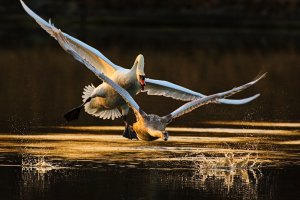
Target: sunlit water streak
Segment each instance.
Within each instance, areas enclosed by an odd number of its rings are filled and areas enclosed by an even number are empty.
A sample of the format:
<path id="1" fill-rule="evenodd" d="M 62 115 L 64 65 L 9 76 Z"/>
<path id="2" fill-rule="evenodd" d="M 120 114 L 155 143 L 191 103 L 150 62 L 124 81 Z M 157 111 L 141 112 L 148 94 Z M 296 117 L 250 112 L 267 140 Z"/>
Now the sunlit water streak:
<path id="1" fill-rule="evenodd" d="M 225 152 L 234 147 L 236 153 L 257 153 L 261 159 L 265 157 L 265 162 L 269 162 L 269 159 L 287 157 L 296 159 L 298 155 L 286 151 L 289 150 L 290 145 L 297 145 L 300 140 L 300 134 L 299 130 L 274 130 L 256 129 L 220 128 L 185 128 L 169 127 L 171 137 L 168 142 L 159 141 L 151 142 L 126 140 L 116 133 L 124 128 L 122 127 L 80 127 L 68 126 L 66 127 L 47 127 L 51 129 L 73 131 L 80 131 L 76 134 L 70 133 L 58 133 L 52 132 L 40 134 L 28 135 L 18 135 L 4 134 L 0 135 L 0 152 L 21 152 L 33 155 L 45 155 L 55 157 L 60 157 L 65 159 L 96 160 L 105 160 L 109 157 L 108 161 L 126 161 L 129 157 L 138 160 L 149 161 L 166 160 L 170 159 L 185 160 L 184 154 L 198 151 L 214 153 Z M 185 136 L 187 132 L 193 136 Z M 93 131 L 93 134 L 83 132 Z M 285 151 L 279 151 L 283 147 Z M 151 155 L 154 151 L 156 156 Z"/>
<path id="2" fill-rule="evenodd" d="M 271 128 L 275 128 L 273 127 L 280 128 L 295 128 L 300 129 L 300 123 L 278 122 L 260 122 L 234 121 L 203 121 L 202 124 L 217 125 L 223 125 L 242 126 L 262 127 Z"/>
<path id="3" fill-rule="evenodd" d="M 290 127 L 299 128 L 295 130 L 275 129 L 261 129 L 253 128 L 249 129 L 233 128 L 200 128 L 180 127 L 168 127 L 167 130 L 171 132 L 190 133 L 222 133 L 245 134 L 252 134 L 273 135 L 277 135 L 288 136 L 293 135 L 300 136 L 300 130 L 299 132 L 300 126 L 296 123 L 289 123 L 295 125 Z M 38 128 L 51 129 L 57 130 L 62 129 L 60 130 L 71 131 L 120 131 L 124 130 L 124 126 L 55 126 L 53 127 L 35 127 Z M 265 127 L 269 128 L 274 126 L 272 123 L 270 123 Z M 233 123 L 228 122 L 228 124 L 236 125 L 236 123 L 232 122 Z M 219 125 L 222 125 L 222 123 L 217 122 L 215 123 Z M 255 123 L 251 126 L 255 126 L 256 123 Z M 250 121 L 248 125 L 251 124 Z M 266 123 L 261 123 L 264 124 L 268 124 Z M 277 126 L 275 125 L 274 125 L 275 128 Z M 283 124 L 285 123 L 280 123 Z"/>

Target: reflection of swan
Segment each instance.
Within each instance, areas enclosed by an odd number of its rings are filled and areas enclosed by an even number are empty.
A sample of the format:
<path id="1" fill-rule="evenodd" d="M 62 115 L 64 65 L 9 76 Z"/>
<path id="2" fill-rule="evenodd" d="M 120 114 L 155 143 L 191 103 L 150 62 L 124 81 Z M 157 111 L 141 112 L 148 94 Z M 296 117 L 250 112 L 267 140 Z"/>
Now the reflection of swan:
<path id="1" fill-rule="evenodd" d="M 139 55 L 136 59 L 131 69 L 126 69 L 113 63 L 97 50 L 90 46 L 67 34 L 62 32 L 51 24 L 51 22 L 48 23 L 37 15 L 25 5 L 23 1 L 20 0 L 23 7 L 28 14 L 35 19 L 38 24 L 59 42 L 63 49 L 70 53 L 71 52 L 76 52 L 76 55 L 71 53 L 75 58 L 81 62 L 83 58 L 99 71 L 104 74 L 129 92 L 129 94 L 133 96 L 138 93 L 141 89 L 151 95 L 160 95 L 180 100 L 187 101 L 195 100 L 200 97 L 205 97 L 205 95 L 195 92 L 185 88 L 166 81 L 155 80 L 151 79 L 145 79 L 144 66 L 144 59 L 142 55 Z M 118 93 L 108 85 L 104 83 L 95 88 L 93 85 L 85 87 L 83 95 L 83 104 L 69 112 L 65 116 L 67 120 L 77 119 L 82 108 L 85 107 L 85 111 L 90 114 L 105 119 L 114 119 L 119 117 L 122 115 L 126 125 L 127 125 L 126 118 L 129 110 L 128 106 Z M 239 100 L 219 99 L 218 102 L 228 104 L 244 104 L 249 102 L 256 98 L 259 95 L 256 95 L 251 97 Z"/>
<path id="2" fill-rule="evenodd" d="M 133 135 L 134 133 L 129 130 L 128 137 L 132 139 L 133 138 L 150 141 L 151 140 L 155 140 L 159 138 L 168 139 L 168 132 L 165 131 L 167 125 L 174 119 L 192 111 L 193 110 L 203 105 L 210 103 L 217 102 L 217 100 L 221 98 L 225 98 L 241 91 L 251 86 L 265 76 L 264 74 L 253 81 L 239 87 L 234 88 L 225 92 L 219 93 L 201 98 L 192 101 L 185 104 L 166 116 L 161 117 L 157 115 L 151 114 L 147 114 L 142 110 L 129 93 L 116 83 L 112 80 L 99 71 L 84 58 L 80 57 L 78 53 L 71 48 L 71 44 L 66 43 L 71 54 L 83 63 L 97 76 L 103 81 L 109 85 L 121 95 L 122 97 L 133 110 L 137 121 L 133 125 L 133 129 L 137 135 Z M 61 32 L 58 32 L 58 37 L 64 38 Z"/>

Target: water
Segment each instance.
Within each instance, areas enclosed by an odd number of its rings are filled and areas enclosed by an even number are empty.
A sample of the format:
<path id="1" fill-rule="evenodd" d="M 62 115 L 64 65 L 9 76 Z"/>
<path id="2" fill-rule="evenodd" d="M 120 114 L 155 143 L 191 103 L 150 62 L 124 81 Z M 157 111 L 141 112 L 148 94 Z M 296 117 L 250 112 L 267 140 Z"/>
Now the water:
<path id="1" fill-rule="evenodd" d="M 299 199 L 300 195 L 298 188 L 300 184 L 297 178 L 300 174 L 300 135 L 299 128 L 266 130 L 258 127 L 246 129 L 241 129 L 236 126 L 229 128 L 168 128 L 171 134 L 169 142 L 159 141 L 150 142 L 129 140 L 120 136 L 122 127 L 67 127 L 36 127 L 36 134 L 15 135 L 2 133 L 0 137 L 0 171 L 1 177 L 0 184 L 2 199 L 98 199 L 196 199 L 202 198 L 223 199 Z"/>
<path id="2" fill-rule="evenodd" d="M 67 124 L 62 116 L 66 111 L 80 104 L 83 87 L 91 83 L 96 85 L 101 82 L 87 69 L 62 50 L 55 40 L 42 30 L 22 9 L 18 1 L 2 0 L 0 7 L 1 28 L 0 33 L 0 110 L 0 199 L 37 199 L 42 200 L 55 199 L 299 199 L 300 155 L 300 110 L 299 103 L 300 45 L 298 6 L 292 3 L 271 2 L 237 2 L 213 1 L 202 4 L 196 1 L 178 1 L 170 3 L 149 1 L 145 3 L 101 1 L 53 0 L 25 1 L 28 5 L 45 19 L 50 18 L 57 27 L 98 49 L 113 62 L 124 67 L 130 67 L 138 54 L 142 53 L 145 58 L 145 72 L 148 77 L 167 80 L 206 94 L 223 91 L 252 80 L 258 73 L 268 71 L 268 77 L 235 97 L 239 98 L 261 93 L 261 97 L 249 104 L 240 106 L 218 105 L 207 105 L 173 122 L 169 129 L 171 136 L 168 142 L 159 141 L 149 142 L 126 140 L 120 136 L 123 129 L 121 119 L 111 121 L 98 119 L 83 113 L 78 121 Z M 148 96 L 142 94 L 135 97 L 145 112 L 166 115 L 183 103 L 167 98 Z"/>

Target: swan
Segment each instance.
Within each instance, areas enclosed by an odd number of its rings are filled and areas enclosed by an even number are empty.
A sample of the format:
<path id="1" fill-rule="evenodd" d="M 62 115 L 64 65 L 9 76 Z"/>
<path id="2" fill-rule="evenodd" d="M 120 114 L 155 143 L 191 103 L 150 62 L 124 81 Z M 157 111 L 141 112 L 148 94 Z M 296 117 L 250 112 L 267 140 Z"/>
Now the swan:
<path id="1" fill-rule="evenodd" d="M 129 69 L 124 68 L 115 64 L 105 57 L 101 52 L 79 40 L 63 32 L 52 24 L 50 20 L 47 22 L 40 17 L 35 13 L 21 0 L 20 1 L 22 6 L 27 13 L 47 32 L 56 39 L 62 48 L 73 56 L 77 60 L 83 63 L 82 57 L 99 71 L 126 90 L 132 97 L 141 92 L 145 92 L 149 95 L 159 95 L 183 101 L 191 101 L 200 98 L 206 97 L 206 96 L 170 82 L 166 81 L 151 79 L 145 77 L 144 66 L 144 58 L 141 54 L 137 56 L 131 68 Z M 113 120 L 122 116 L 125 126 L 125 131 L 128 126 L 127 119 L 127 115 L 129 111 L 129 106 L 119 94 L 108 84 L 104 82 L 96 87 L 92 84 L 85 87 L 82 95 L 83 103 L 79 106 L 73 109 L 64 115 L 66 120 L 70 121 L 78 118 L 83 107 L 88 114 L 104 119 L 111 119 Z M 258 94 L 250 97 L 242 99 L 217 99 L 218 103 L 239 105 L 247 103 L 257 98 Z"/>
<path id="2" fill-rule="evenodd" d="M 130 129 L 128 127 L 128 131 L 126 137 L 130 139 L 138 139 L 142 140 L 149 141 L 155 140 L 161 138 L 165 141 L 167 141 L 169 137 L 169 134 L 166 130 L 167 125 L 173 121 L 174 119 L 186 114 L 199 107 L 211 103 L 216 103 L 219 99 L 228 97 L 241 91 L 253 85 L 266 76 L 266 73 L 260 76 L 254 80 L 241 86 L 232 89 L 227 91 L 211 95 L 188 102 L 178 108 L 169 114 L 162 117 L 154 114 L 148 114 L 140 108 L 140 107 L 130 94 L 118 84 L 104 74 L 100 72 L 86 60 L 79 55 L 76 51 L 70 50 L 71 54 L 79 59 L 97 76 L 104 82 L 111 86 L 126 102 L 133 111 L 136 117 L 136 121 Z"/>

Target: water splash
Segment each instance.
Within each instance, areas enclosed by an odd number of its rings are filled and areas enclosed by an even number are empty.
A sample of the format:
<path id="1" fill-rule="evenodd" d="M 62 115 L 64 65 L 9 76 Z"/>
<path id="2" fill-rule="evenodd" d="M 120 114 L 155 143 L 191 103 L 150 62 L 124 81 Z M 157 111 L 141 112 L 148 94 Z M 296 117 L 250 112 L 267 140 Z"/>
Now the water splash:
<path id="1" fill-rule="evenodd" d="M 44 156 L 35 157 L 25 156 L 22 159 L 22 165 L 21 163 L 22 169 L 23 170 L 32 171 L 36 171 L 40 174 L 44 174 L 51 170 L 59 168 L 56 166 L 50 163 L 50 161 L 46 161 Z"/>
<path id="2" fill-rule="evenodd" d="M 204 154 L 197 155 L 194 160 L 194 162 L 197 168 L 204 169 L 226 169 L 230 170 L 239 169 L 244 169 L 253 168 L 258 165 L 257 159 L 257 155 L 254 159 L 250 159 L 251 155 L 251 153 L 249 153 L 245 155 L 236 156 L 234 153 L 230 152 L 228 153 L 224 153 L 224 156 L 209 157 L 204 155 Z"/>
<path id="3" fill-rule="evenodd" d="M 257 161 L 258 155 L 254 156 L 250 153 L 246 154 L 236 154 L 229 152 L 230 153 L 225 153 L 221 156 L 206 156 L 203 154 L 196 155 L 193 160 L 195 169 L 196 169 L 193 176 L 193 179 L 199 181 L 204 187 L 206 182 L 214 180 L 222 181 L 225 187 L 229 190 L 234 187 L 235 181 L 241 181 L 244 185 L 249 186 L 256 186 L 259 180 L 262 175 L 259 168 L 261 164 Z"/>

